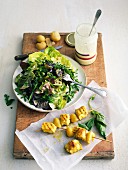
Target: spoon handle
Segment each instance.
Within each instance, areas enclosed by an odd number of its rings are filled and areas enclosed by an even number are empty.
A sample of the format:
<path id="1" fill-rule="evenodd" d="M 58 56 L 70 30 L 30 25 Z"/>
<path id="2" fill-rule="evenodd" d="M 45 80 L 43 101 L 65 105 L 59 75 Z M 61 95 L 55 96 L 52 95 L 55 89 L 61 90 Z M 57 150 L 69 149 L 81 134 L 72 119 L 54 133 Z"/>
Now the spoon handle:
<path id="1" fill-rule="evenodd" d="M 102 12 L 100 9 L 98 10 L 97 10 L 94 20 L 91 30 L 89 34 L 89 36 L 90 36 L 93 29 L 96 23 Z"/>
<path id="2" fill-rule="evenodd" d="M 78 85 L 84 87 L 82 88 L 86 88 L 101 96 L 102 97 L 106 97 L 107 95 L 106 91 L 101 89 L 91 87 L 83 85 L 77 82 L 73 81 L 70 81 Z"/>

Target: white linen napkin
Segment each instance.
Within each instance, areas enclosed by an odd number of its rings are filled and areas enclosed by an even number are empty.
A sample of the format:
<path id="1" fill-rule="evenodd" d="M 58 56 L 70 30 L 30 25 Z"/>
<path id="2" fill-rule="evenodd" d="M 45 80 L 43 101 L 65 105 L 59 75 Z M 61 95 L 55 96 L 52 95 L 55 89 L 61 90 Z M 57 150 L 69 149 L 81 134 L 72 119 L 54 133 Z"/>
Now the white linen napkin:
<path id="1" fill-rule="evenodd" d="M 64 145 L 73 138 L 70 138 L 66 137 L 64 129 L 63 131 L 58 130 L 55 134 L 49 134 L 41 132 L 42 131 L 38 132 L 36 131 L 41 128 L 42 123 L 45 121 L 53 121 L 53 118 L 58 117 L 63 113 L 67 113 L 70 114 L 74 112 L 75 110 L 81 106 L 86 106 L 89 110 L 87 103 L 89 99 L 93 94 L 93 92 L 92 92 L 87 89 L 85 89 L 84 93 L 80 99 L 73 105 L 66 109 L 61 110 L 48 113 L 46 117 L 42 119 L 35 123 L 32 123 L 29 127 L 24 130 L 20 131 L 16 130 L 16 134 L 20 140 L 28 150 L 36 161 L 39 166 L 44 170 L 63 170 L 67 169 L 68 170 L 74 166 L 81 161 L 84 156 L 92 150 L 94 146 L 100 142 L 100 140 L 95 139 L 91 144 L 87 145 L 83 142 L 82 141 L 83 150 L 73 154 L 68 154 L 64 149 Z M 125 105 L 120 97 L 116 94 L 110 90 L 106 88 L 104 88 L 107 92 L 107 97 L 103 98 L 97 95 L 93 102 L 92 103 L 93 107 L 96 109 L 105 116 L 105 121 L 107 125 L 106 132 L 107 137 L 124 119 L 125 119 L 128 114 L 128 109 Z M 100 88 L 98 84 L 93 81 L 92 81 L 89 86 L 93 87 Z M 98 136 L 98 132 L 95 128 L 91 131 L 95 131 L 96 136 Z M 81 122 L 85 122 L 89 117 L 88 115 L 88 117 L 82 120 Z"/>

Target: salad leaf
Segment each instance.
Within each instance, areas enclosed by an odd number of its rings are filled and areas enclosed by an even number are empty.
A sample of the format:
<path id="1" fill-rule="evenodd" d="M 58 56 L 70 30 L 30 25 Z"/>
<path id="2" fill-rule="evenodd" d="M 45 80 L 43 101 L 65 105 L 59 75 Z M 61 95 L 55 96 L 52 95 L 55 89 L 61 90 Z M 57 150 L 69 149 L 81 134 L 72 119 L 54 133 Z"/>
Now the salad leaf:
<path id="1" fill-rule="evenodd" d="M 34 79 L 35 75 L 32 71 L 28 72 L 24 72 L 26 73 L 22 75 L 18 75 L 15 80 L 15 82 L 20 89 L 25 89 L 29 87 L 30 81 Z"/>
<path id="2" fill-rule="evenodd" d="M 52 53 L 50 52 L 56 51 L 54 52 L 58 51 L 53 47 L 51 46 L 47 48 L 46 48 L 44 52 L 45 54 L 50 55 Z"/>
<path id="3" fill-rule="evenodd" d="M 71 75 L 70 76 L 73 80 L 78 82 L 77 74 L 77 70 L 74 70 L 74 69 L 70 61 L 58 51 L 53 47 L 49 47 L 45 49 L 44 53 L 42 52 L 37 52 L 30 54 L 28 59 L 27 66 L 15 79 L 15 83 L 17 86 L 15 90 L 25 101 L 27 100 L 28 102 L 36 107 L 41 108 L 50 108 L 50 105 L 55 106 L 53 107 L 57 109 L 61 109 L 70 101 L 71 101 L 75 94 L 79 89 L 77 85 L 70 82 L 67 82 L 62 79 L 63 75 L 67 74 Z"/>
<path id="4" fill-rule="evenodd" d="M 49 59 L 51 58 L 46 55 L 45 56 L 43 52 L 35 52 L 31 54 L 30 53 L 28 60 L 30 62 L 34 62 L 41 59 L 43 60 L 45 57 Z"/>

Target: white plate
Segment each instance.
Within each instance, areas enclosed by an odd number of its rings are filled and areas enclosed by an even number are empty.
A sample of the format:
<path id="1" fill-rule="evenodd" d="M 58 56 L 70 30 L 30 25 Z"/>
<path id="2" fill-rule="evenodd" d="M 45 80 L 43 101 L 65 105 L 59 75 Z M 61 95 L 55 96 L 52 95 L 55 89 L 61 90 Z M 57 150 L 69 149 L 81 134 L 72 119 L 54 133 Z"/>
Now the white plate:
<path id="1" fill-rule="evenodd" d="M 13 75 L 13 79 L 12 84 L 14 92 L 19 101 L 26 106 L 31 109 L 36 110 L 34 111 L 45 112 L 49 112 L 57 110 L 58 109 L 50 110 L 44 110 L 40 108 L 37 108 L 33 105 L 32 105 L 26 101 L 24 101 L 23 97 L 22 99 L 20 94 L 19 96 L 15 90 L 16 86 L 17 87 L 15 83 L 15 79 L 17 75 L 21 73 L 22 69 L 21 70 L 20 64 L 16 69 Z M 78 63 L 69 57 L 67 56 L 64 56 L 69 59 L 67 60 L 70 60 L 72 64 L 75 69 L 78 69 L 78 79 L 84 86 L 86 83 L 86 76 L 83 69 L 82 68 Z M 74 99 L 73 97 L 72 99 L 69 103 L 68 102 L 64 108 L 66 108 L 72 105 L 79 100 L 82 95 L 84 91 L 84 88 L 80 87 L 79 86 L 79 91 L 74 95 Z"/>

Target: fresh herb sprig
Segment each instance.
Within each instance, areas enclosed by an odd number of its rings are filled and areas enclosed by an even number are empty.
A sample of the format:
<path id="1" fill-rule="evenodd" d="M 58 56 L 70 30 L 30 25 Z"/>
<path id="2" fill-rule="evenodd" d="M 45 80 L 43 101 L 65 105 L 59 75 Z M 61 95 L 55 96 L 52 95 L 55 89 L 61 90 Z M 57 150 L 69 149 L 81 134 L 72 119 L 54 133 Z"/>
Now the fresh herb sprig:
<path id="1" fill-rule="evenodd" d="M 14 101 L 16 100 L 14 99 L 10 99 L 10 96 L 6 94 L 4 94 L 4 96 L 5 102 L 7 106 L 11 106 Z M 11 107 L 11 108 L 12 108 L 13 107 Z"/>
<path id="2" fill-rule="evenodd" d="M 80 127 L 84 128 L 89 131 L 91 130 L 94 124 L 94 120 L 96 119 L 92 118 L 90 119 L 84 123 L 82 124 L 78 123 L 79 127 Z"/>
<path id="3" fill-rule="evenodd" d="M 93 108 L 90 103 L 91 103 L 91 101 L 95 99 L 95 95 L 94 95 L 90 97 L 88 103 L 88 105 L 91 110 L 91 114 L 93 117 L 84 123 L 80 124 L 80 123 L 78 124 L 79 126 L 84 128 L 88 130 L 89 131 L 91 130 L 94 125 L 95 125 L 100 135 L 105 139 L 106 139 L 106 135 L 105 130 L 106 132 L 106 127 L 107 125 L 105 123 L 105 119 L 104 115 L 97 111 L 93 109 Z"/>

